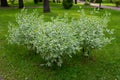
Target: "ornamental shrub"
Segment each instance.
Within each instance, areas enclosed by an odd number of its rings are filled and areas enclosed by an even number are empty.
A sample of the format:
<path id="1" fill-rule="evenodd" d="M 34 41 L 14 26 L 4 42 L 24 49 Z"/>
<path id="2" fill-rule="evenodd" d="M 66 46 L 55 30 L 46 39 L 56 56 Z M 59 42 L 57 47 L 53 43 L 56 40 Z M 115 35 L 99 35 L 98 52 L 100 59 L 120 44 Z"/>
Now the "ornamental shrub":
<path id="1" fill-rule="evenodd" d="M 37 51 L 37 53 L 41 53 L 42 58 L 46 60 L 47 61 L 47 65 L 50 66 L 51 66 L 51 63 L 55 63 L 59 66 L 61 66 L 62 62 L 62 57 L 65 55 L 69 55 L 71 58 L 71 54 L 75 52 L 77 49 L 77 41 L 75 35 L 74 37 L 74 33 L 72 29 L 72 28 L 69 27 L 71 26 L 70 23 L 69 24 L 68 19 L 64 17 L 61 20 L 58 16 L 57 18 L 51 20 L 51 22 L 46 22 L 44 26 L 45 27 L 41 27 L 38 33 L 39 34 L 36 38 L 34 42 L 34 47 L 36 47 Z"/>
<path id="2" fill-rule="evenodd" d="M 107 26 L 109 19 L 109 15 L 107 14 L 101 17 L 93 16 L 92 15 L 88 16 L 83 10 L 81 10 L 81 14 L 79 19 L 69 19 L 66 14 L 62 17 L 51 18 L 51 21 L 44 21 L 44 17 L 39 15 L 36 10 L 29 14 L 27 10 L 22 10 L 21 13 L 16 16 L 16 23 L 10 23 L 8 32 L 9 32 L 8 38 L 7 38 L 9 43 L 13 44 L 24 45 L 30 50 L 32 49 L 33 50 L 37 53 L 41 55 L 42 59 L 44 59 L 46 63 L 44 65 L 50 66 L 54 65 L 61 66 L 63 62 L 62 58 L 65 56 L 73 57 L 72 56 L 72 54 L 74 54 L 79 50 L 85 56 L 89 56 L 90 51 L 94 49 L 99 49 L 111 42 L 112 38 L 113 39 L 110 35 L 114 32 L 113 31 L 107 28 Z"/>
<path id="3" fill-rule="evenodd" d="M 28 49 L 32 49 L 36 51 L 36 53 L 40 54 L 42 58 L 46 61 L 46 64 L 43 65 L 52 66 L 54 64 L 58 66 L 61 66 L 63 61 L 62 62 L 62 58 L 66 55 L 68 55 L 70 58 L 74 52 L 75 53 L 76 49 L 77 51 L 77 40 L 75 36 L 74 37 L 74 32 L 72 28 L 70 26 L 69 19 L 66 17 L 59 18 L 61 17 L 53 18 L 51 18 L 51 21 L 47 22 L 44 21 L 43 17 L 38 15 L 36 11 L 34 11 L 31 13 L 29 13 L 25 10 L 24 10 L 19 14 L 17 15 L 16 20 L 17 25 L 11 24 L 10 23 L 9 28 L 8 33 L 9 31 L 8 41 L 12 44 L 24 45 L 28 47 Z"/>
<path id="4" fill-rule="evenodd" d="M 38 32 L 38 28 L 41 27 L 44 22 L 43 20 L 43 16 L 39 16 L 37 13 L 37 11 L 33 11 L 33 13 L 28 13 L 28 11 L 26 10 L 22 10 L 21 13 L 17 14 L 16 17 L 16 23 L 10 23 L 9 26 L 9 31 L 8 29 L 9 34 L 8 38 L 8 42 L 12 44 L 25 45 L 26 45 L 28 49 L 32 49 L 33 47 L 33 42 L 36 37 L 36 33 Z"/>
<path id="5" fill-rule="evenodd" d="M 73 0 L 63 0 L 63 2 L 62 3 L 64 8 L 66 9 L 70 9 L 73 5 Z"/>
<path id="6" fill-rule="evenodd" d="M 76 38 L 78 39 L 79 45 L 82 48 L 81 51 L 84 56 L 89 56 L 89 53 L 94 49 L 99 49 L 111 42 L 111 41 L 113 38 L 109 36 L 112 34 L 113 34 L 113 30 L 111 30 L 107 28 L 108 26 L 109 18 L 109 14 L 106 14 L 101 17 L 93 16 L 88 16 L 82 9 L 80 19 L 78 20 L 72 20 L 71 25 L 72 25 L 74 30 L 76 33 Z"/>

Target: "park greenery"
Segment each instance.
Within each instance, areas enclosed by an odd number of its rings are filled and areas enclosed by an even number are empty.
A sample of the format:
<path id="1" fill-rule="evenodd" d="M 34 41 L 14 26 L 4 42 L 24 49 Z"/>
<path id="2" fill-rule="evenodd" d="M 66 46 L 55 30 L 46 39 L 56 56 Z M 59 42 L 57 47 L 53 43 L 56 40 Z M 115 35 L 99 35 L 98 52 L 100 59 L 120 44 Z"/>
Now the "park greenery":
<path id="1" fill-rule="evenodd" d="M 0 79 L 9 80 L 119 80 L 120 78 L 120 53 L 119 55 L 120 50 L 120 46 L 119 42 L 120 40 L 119 36 L 120 29 L 119 24 L 120 18 L 117 16 L 120 16 L 120 11 L 113 10 L 107 9 L 97 10 L 92 7 L 85 6 L 80 4 L 74 4 L 68 11 L 62 7 L 62 3 L 54 3 L 50 2 L 51 13 L 43 13 L 43 9 L 40 7 L 44 5 L 40 3 L 36 5 L 32 4 L 34 2 L 25 2 L 26 8 L 22 10 L 13 7 L 7 8 L 0 8 Z M 52 67 L 46 67 L 46 65 L 50 66 Z M 81 5 L 82 9 L 79 8 Z"/>
<path id="2" fill-rule="evenodd" d="M 120 0 L 113 0 L 113 1 L 116 5 L 116 7 L 119 7 L 120 3 Z"/>
<path id="3" fill-rule="evenodd" d="M 63 0 L 63 2 L 62 3 L 64 8 L 67 9 L 71 8 L 73 5 L 73 1 L 71 0 Z"/>
<path id="4" fill-rule="evenodd" d="M 9 27 L 9 31 L 8 29 L 9 34 L 8 39 L 9 43 L 14 44 L 22 45 L 26 45 L 31 51 L 31 49 L 33 50 L 37 53 L 41 54 L 41 57 L 47 61 L 46 65 L 49 66 L 50 66 L 54 63 L 58 65 L 59 66 L 61 66 L 62 62 L 62 57 L 66 56 L 64 55 L 66 54 L 70 56 L 73 56 L 70 54 L 82 51 L 82 53 L 84 56 L 88 56 L 92 49 L 97 49 L 101 48 L 106 45 L 106 44 L 111 42 L 112 38 L 107 37 L 106 34 L 109 34 L 114 33 L 111 30 L 107 29 L 107 24 L 109 20 L 108 18 L 108 14 L 104 14 L 106 15 L 100 18 L 95 16 L 87 16 L 83 10 L 80 11 L 81 13 L 80 19 L 76 20 L 74 19 L 70 20 L 67 16 L 68 15 L 64 15 L 64 17 L 60 18 L 59 16 L 56 18 L 52 18 L 51 21 L 47 22 L 45 22 L 42 16 L 38 16 L 40 15 L 35 11 L 31 12 L 33 13 L 28 13 L 27 10 L 22 10 L 18 15 L 16 18 L 16 21 L 17 25 L 13 24 L 10 24 Z"/>
<path id="5" fill-rule="evenodd" d="M 35 51 L 35 52 L 40 54 L 42 58 L 46 60 L 47 61 L 46 65 L 49 66 L 51 66 L 52 63 L 56 63 L 59 66 L 61 66 L 62 62 L 62 56 L 63 58 L 66 54 L 70 56 L 71 56 L 72 53 L 75 52 L 76 47 L 77 43 L 77 41 L 74 35 L 73 29 L 69 27 L 70 25 L 67 20 L 69 20 L 63 17 L 61 20 L 59 17 L 58 17 L 54 19 L 53 17 L 50 22 L 45 22 L 42 16 L 38 16 L 38 12 L 37 14 L 34 10 L 33 13 L 29 14 L 28 13 L 25 9 L 25 11 L 23 10 L 17 17 L 17 21 L 16 21 L 18 25 L 10 24 L 9 35 L 9 39 L 8 37 L 9 42 L 13 44 L 15 43 L 19 45 L 21 45 L 22 44 L 27 46 L 29 50 L 30 49 L 36 50 Z M 16 26 L 18 27 L 15 27 Z"/>
<path id="6" fill-rule="evenodd" d="M 118 6 L 119 8 L 120 2 L 120 0 L 84 0 L 81 2 L 85 2 L 84 5 L 88 5 L 89 7 L 90 3 L 99 3 L 99 7 L 97 8 L 101 8 L 101 4 L 105 2 L 112 4 L 115 4 L 117 8 Z M 0 2 L 0 6 L 3 7 L 8 7 L 11 5 L 9 3 L 13 4 L 12 5 L 16 2 L 17 2 L 19 10 L 20 9 L 21 9 L 25 7 L 25 5 L 24 5 L 27 0 L 26 1 L 20 0 L 17 1 L 18 0 L 8 0 L 10 1 L 6 0 L 1 0 Z M 53 3 L 61 3 L 62 2 L 64 8 L 67 9 L 71 8 L 73 6 L 73 2 L 75 2 L 75 4 L 76 4 L 81 1 L 76 0 L 62 0 L 64 1 L 56 0 L 52 0 Z M 33 0 L 34 4 L 38 4 L 39 2 L 42 3 L 43 3 L 43 12 L 50 12 L 50 7 L 49 2 L 50 4 L 51 0 L 42 0 L 44 1 L 40 0 Z"/>

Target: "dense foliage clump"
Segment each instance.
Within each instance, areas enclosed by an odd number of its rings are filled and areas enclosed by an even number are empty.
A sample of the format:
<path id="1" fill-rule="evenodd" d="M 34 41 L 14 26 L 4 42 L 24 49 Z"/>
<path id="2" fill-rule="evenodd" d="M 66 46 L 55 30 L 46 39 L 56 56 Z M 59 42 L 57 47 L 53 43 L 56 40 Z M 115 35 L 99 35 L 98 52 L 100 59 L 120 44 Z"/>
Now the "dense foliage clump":
<path id="1" fill-rule="evenodd" d="M 74 32 L 70 26 L 71 26 L 68 21 L 67 17 L 59 18 L 60 17 L 55 18 L 51 18 L 51 21 L 49 22 L 45 22 L 43 18 L 43 16 L 38 16 L 37 12 L 33 11 L 35 12 L 28 14 L 26 10 L 23 10 L 18 16 L 17 14 L 16 20 L 17 24 L 16 25 L 12 24 L 9 25 L 9 33 L 8 41 L 13 44 L 15 43 L 19 45 L 26 45 L 28 48 L 36 51 L 37 54 L 38 52 L 41 56 L 47 63 L 46 65 L 49 66 L 51 66 L 52 63 L 58 64 L 56 65 L 61 66 L 62 62 L 62 57 L 66 55 L 70 56 L 71 57 L 74 52 L 75 54 L 75 52 L 77 48 L 77 41 L 75 35 L 74 37 Z"/>
<path id="2" fill-rule="evenodd" d="M 73 57 L 72 56 L 72 54 L 74 54 L 79 51 L 80 52 L 85 56 L 89 56 L 89 52 L 93 49 L 99 49 L 106 45 L 106 44 L 110 43 L 112 39 L 109 35 L 112 34 L 112 30 L 108 29 L 107 26 L 108 20 L 109 22 L 108 15 L 106 15 L 100 18 L 101 17 L 93 16 L 88 16 L 87 13 L 86 15 L 82 9 L 81 14 L 81 15 L 79 19 L 69 19 L 66 15 L 61 18 L 62 17 L 52 18 L 51 17 L 51 21 L 44 21 L 44 17 L 39 15 L 36 11 L 32 11 L 34 12 L 28 14 L 27 10 L 23 10 L 21 13 L 16 16 L 16 24 L 11 24 L 10 22 L 8 33 L 9 31 L 9 34 L 8 39 L 9 43 L 14 44 L 23 45 L 27 46 L 28 49 L 33 50 L 37 53 L 41 55 L 41 56 L 46 62 L 46 64 L 44 65 L 51 66 L 54 64 L 58 66 L 61 66 L 63 62 L 62 58 L 65 56 Z"/>
<path id="3" fill-rule="evenodd" d="M 68 26 L 71 26 L 67 20 L 68 20 L 67 18 L 63 17 L 63 19 L 61 19 L 58 17 L 56 18 L 54 20 L 54 18 L 50 21 L 52 22 L 44 22 L 42 27 L 39 28 L 36 38 L 33 43 L 34 47 L 37 49 L 37 53 L 40 53 L 42 58 L 46 60 L 47 61 L 47 65 L 50 66 L 51 66 L 51 63 L 57 63 L 58 66 L 61 66 L 62 62 L 62 56 L 63 58 L 66 54 L 67 55 L 71 57 L 73 52 L 74 53 L 77 49 L 77 42 L 78 44 L 76 37 L 74 35 L 74 31 Z"/>
<path id="4" fill-rule="evenodd" d="M 62 3 L 64 8 L 66 9 L 70 9 L 73 5 L 73 0 L 63 0 L 63 2 Z"/>
<path id="5" fill-rule="evenodd" d="M 106 14 L 101 17 L 102 18 L 95 16 L 89 16 L 82 11 L 81 14 L 81 16 L 79 20 L 73 20 L 71 23 L 72 26 L 73 24 L 73 28 L 75 31 L 73 32 L 76 32 L 76 36 L 78 40 L 79 44 L 79 45 L 82 49 L 81 52 L 82 52 L 84 56 L 89 56 L 89 53 L 94 49 L 99 49 L 106 45 L 106 44 L 110 43 L 113 38 L 109 36 L 109 35 L 113 34 L 113 30 L 108 29 L 107 26 L 107 25 L 109 21 L 109 14 L 104 13 Z"/>

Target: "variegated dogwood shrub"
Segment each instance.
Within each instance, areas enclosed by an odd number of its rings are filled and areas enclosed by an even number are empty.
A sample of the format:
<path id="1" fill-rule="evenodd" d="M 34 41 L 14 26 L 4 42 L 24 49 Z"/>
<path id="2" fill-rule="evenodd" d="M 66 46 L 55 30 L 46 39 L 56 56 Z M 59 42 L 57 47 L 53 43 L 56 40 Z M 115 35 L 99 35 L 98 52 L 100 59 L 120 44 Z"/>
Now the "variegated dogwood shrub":
<path id="1" fill-rule="evenodd" d="M 100 17 L 96 16 L 95 17 L 93 13 L 88 15 L 88 14 L 85 13 L 84 10 L 81 10 L 81 14 L 79 19 L 75 20 L 74 18 L 71 22 L 72 27 L 73 26 L 74 31 L 76 34 L 76 38 L 77 38 L 79 43 L 79 47 L 82 48 L 81 51 L 81 53 L 85 56 L 89 56 L 89 53 L 94 49 L 100 49 L 111 42 L 112 39 L 113 41 L 113 37 L 110 35 L 113 34 L 113 29 L 108 29 L 108 25 L 109 19 L 110 14 L 108 13 L 106 13 L 102 16 Z"/>
<path id="2" fill-rule="evenodd" d="M 40 54 L 42 58 L 46 61 L 46 64 L 43 65 L 52 66 L 52 64 L 55 64 L 59 66 L 63 63 L 62 58 L 63 57 L 66 55 L 69 55 L 67 56 L 72 57 L 72 54 L 78 49 L 77 47 L 78 43 L 76 37 L 73 35 L 75 35 L 74 30 L 70 27 L 71 25 L 68 18 L 64 16 L 61 18 L 59 17 L 55 18 L 51 18 L 51 21 L 44 21 L 44 20 L 43 16 L 39 16 L 37 12 L 35 11 L 31 12 L 33 13 L 28 13 L 27 10 L 23 10 L 21 13 L 16 16 L 16 24 L 12 23 L 10 23 L 8 33 L 9 31 L 9 34 L 8 39 L 9 43 L 13 44 L 24 45 L 28 47 L 28 49 L 32 49 L 36 51 L 36 53 Z"/>
<path id="3" fill-rule="evenodd" d="M 9 31 L 8 42 L 12 44 L 24 45 L 28 47 L 28 49 L 32 49 L 36 51 L 35 52 L 41 55 L 42 59 L 43 59 L 47 62 L 43 65 L 51 66 L 54 64 L 58 66 L 61 66 L 63 62 L 62 58 L 67 55 L 67 56 L 72 57 L 72 54 L 75 54 L 78 50 L 81 51 L 84 56 L 89 56 L 89 52 L 93 50 L 91 49 L 99 49 L 111 42 L 112 38 L 113 39 L 110 35 L 114 32 L 113 31 L 107 28 L 107 23 L 108 25 L 109 18 L 108 14 L 105 15 L 101 17 L 93 16 L 85 14 L 86 13 L 82 10 L 81 9 L 81 14 L 79 19 L 71 19 L 66 16 L 68 15 L 64 15 L 63 17 L 50 18 L 52 19 L 49 21 L 44 21 L 44 17 L 39 15 L 36 11 L 31 12 L 33 13 L 28 13 L 27 10 L 22 10 L 21 13 L 16 16 L 16 23 L 10 23 L 8 33 Z"/>
<path id="4" fill-rule="evenodd" d="M 43 21 L 43 16 L 39 16 L 39 15 L 35 9 L 34 12 L 30 13 L 28 13 L 28 11 L 23 9 L 20 13 L 16 15 L 16 23 L 9 23 L 9 31 L 8 29 L 9 34 L 8 38 L 8 42 L 12 44 L 24 45 L 28 46 L 26 47 L 30 49 L 34 48 L 33 45 L 34 40 L 36 37 L 38 31 L 39 33 L 38 29 L 39 27 L 43 27 L 44 19 Z"/>
<path id="5" fill-rule="evenodd" d="M 62 62 L 62 57 L 65 55 L 67 55 L 71 57 L 73 52 L 74 54 L 75 52 L 78 48 L 77 47 L 78 43 L 76 37 L 74 36 L 74 32 L 72 28 L 68 26 L 71 26 L 69 22 L 67 21 L 68 19 L 64 17 L 62 18 L 56 17 L 58 18 L 52 18 L 51 22 L 46 22 L 43 27 L 39 28 L 39 32 L 36 34 L 38 34 L 35 40 L 34 39 L 34 43 L 33 43 L 35 48 L 37 49 L 37 53 L 40 53 L 42 58 L 46 60 L 47 61 L 47 65 L 50 66 L 51 66 L 51 63 L 57 63 L 58 66 L 61 66 Z"/>

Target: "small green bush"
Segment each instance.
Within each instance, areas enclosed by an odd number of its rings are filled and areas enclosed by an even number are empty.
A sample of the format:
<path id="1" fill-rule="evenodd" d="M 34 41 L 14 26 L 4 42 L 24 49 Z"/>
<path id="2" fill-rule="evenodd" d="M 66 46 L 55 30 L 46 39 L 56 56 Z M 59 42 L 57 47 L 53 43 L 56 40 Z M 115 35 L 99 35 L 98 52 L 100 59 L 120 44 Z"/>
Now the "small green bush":
<path id="1" fill-rule="evenodd" d="M 43 16 L 39 16 L 36 11 L 32 11 L 34 12 L 29 14 L 27 11 L 28 10 L 22 10 L 21 13 L 17 14 L 16 17 L 16 24 L 12 23 L 9 24 L 9 28 L 8 32 L 10 33 L 8 39 L 9 43 L 14 44 L 22 45 L 26 45 L 29 49 L 32 49 L 33 47 L 33 42 L 36 37 L 36 33 L 38 32 L 38 28 L 42 26 L 41 24 L 40 26 L 40 23 L 44 23 L 43 18 Z"/>
<path id="2" fill-rule="evenodd" d="M 107 26 L 109 19 L 109 15 L 107 14 L 102 17 L 92 16 L 88 16 L 87 13 L 86 15 L 84 11 L 81 11 L 81 15 L 79 20 L 72 20 L 71 26 L 72 24 L 74 31 L 75 29 L 77 40 L 78 38 L 79 45 L 81 49 L 82 47 L 82 51 L 81 51 L 84 56 L 89 56 L 89 53 L 94 49 L 99 49 L 106 45 L 106 44 L 110 43 L 113 38 L 109 36 L 107 36 L 113 34 L 113 31 L 107 28 Z"/>
<path id="3" fill-rule="evenodd" d="M 73 5 L 73 0 L 63 0 L 63 2 L 62 3 L 64 8 L 66 9 L 70 9 Z"/>

